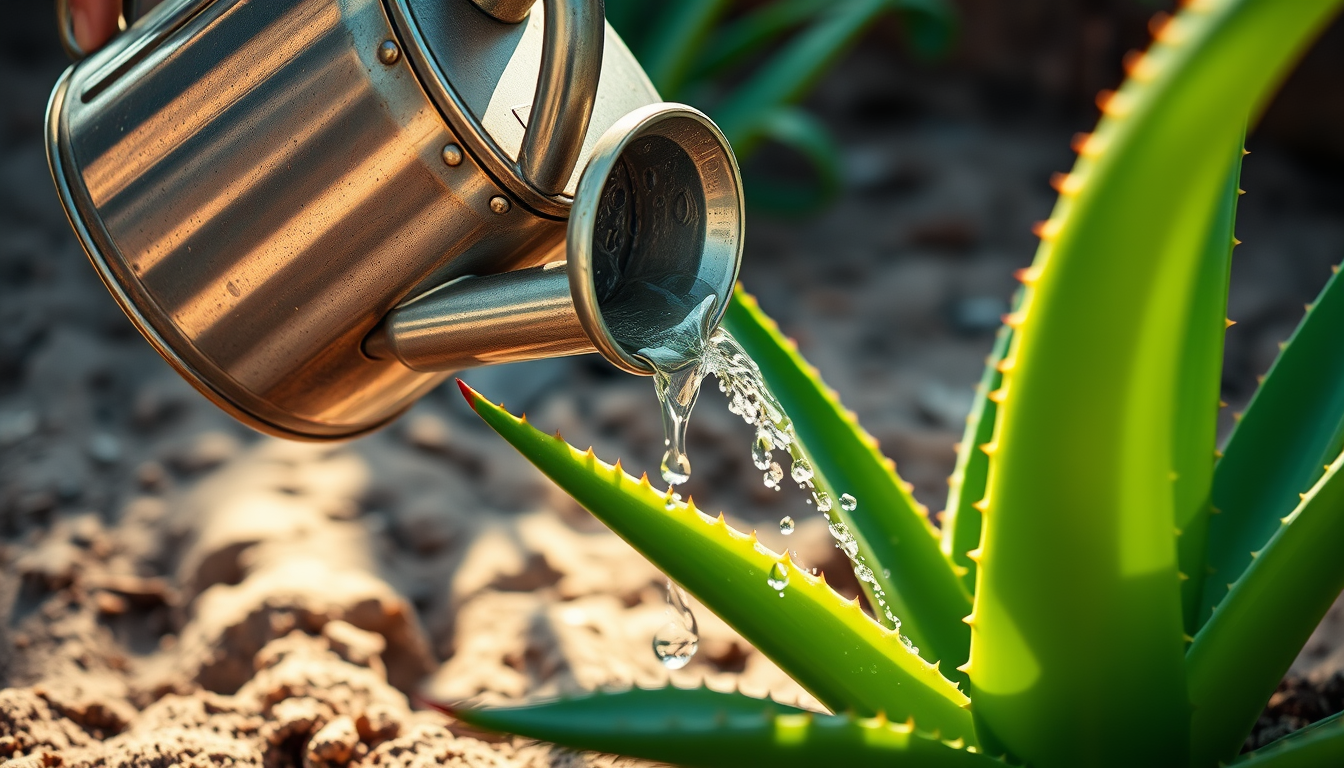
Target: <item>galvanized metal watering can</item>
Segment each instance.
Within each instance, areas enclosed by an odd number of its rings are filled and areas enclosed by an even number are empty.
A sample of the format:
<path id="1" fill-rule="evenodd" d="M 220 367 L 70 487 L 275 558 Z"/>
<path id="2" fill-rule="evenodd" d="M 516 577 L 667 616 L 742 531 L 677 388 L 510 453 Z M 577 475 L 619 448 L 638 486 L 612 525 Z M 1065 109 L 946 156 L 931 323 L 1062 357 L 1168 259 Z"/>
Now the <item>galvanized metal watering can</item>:
<path id="1" fill-rule="evenodd" d="M 605 21 L 597 0 L 347 0 L 167 0 L 63 75 L 49 103 L 47 145 L 51 170 L 70 221 L 108 288 L 144 335 L 179 372 L 222 408 L 259 430 L 291 438 L 320 440 L 351 437 L 386 424 L 455 368 L 596 351 L 631 374 L 651 374 L 650 365 L 615 325 L 651 335 L 678 324 L 713 294 L 712 325 L 720 319 L 740 263 L 743 229 L 741 181 L 733 153 L 718 129 L 701 112 L 661 101 L 636 61 Z"/>

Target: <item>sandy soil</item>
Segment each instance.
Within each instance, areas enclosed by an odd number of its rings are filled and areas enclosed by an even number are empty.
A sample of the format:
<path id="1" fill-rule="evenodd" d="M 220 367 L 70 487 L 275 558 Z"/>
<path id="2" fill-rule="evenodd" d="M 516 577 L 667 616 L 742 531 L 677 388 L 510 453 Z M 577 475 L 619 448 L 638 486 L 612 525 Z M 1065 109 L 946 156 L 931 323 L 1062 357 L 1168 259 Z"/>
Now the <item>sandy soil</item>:
<path id="1" fill-rule="evenodd" d="M 63 61 L 49 43 L 46 15 L 31 13 L 8 35 L 0 91 L 0 626 L 0 761 L 3 766 L 199 764 L 561 766 L 636 764 L 475 734 L 415 704 L 414 696 L 515 700 L 614 685 L 708 682 L 815 707 L 817 703 L 712 614 L 700 609 L 701 649 L 690 667 L 669 676 L 649 650 L 652 634 L 666 620 L 661 575 L 551 486 L 474 418 L 451 388 L 434 392 L 396 425 L 355 443 L 314 447 L 259 437 L 229 420 L 172 373 L 133 331 L 95 277 L 64 221 L 41 155 L 41 109 Z M 993 87 L 961 75 L 912 75 L 874 48 L 860 52 L 824 84 L 813 106 L 835 126 L 846 147 L 848 191 L 822 216 L 795 223 L 753 217 L 743 279 L 879 439 L 931 510 L 938 511 L 971 392 L 1018 267 L 1028 263 L 1034 244 L 1028 228 L 1052 205 L 1048 176 L 1069 166 L 1068 138 L 1093 120 L 1046 104 L 1003 110 Z M 1253 139 L 1247 163 L 1229 335 L 1225 398 L 1238 408 L 1344 250 L 1344 180 L 1338 170 L 1300 161 Z M 636 471 L 656 469 L 661 434 L 650 382 L 619 374 L 599 360 L 573 359 L 470 372 L 464 377 L 488 396 Z M 748 462 L 749 433 L 710 391 L 691 425 L 692 495 L 777 549 L 787 545 L 852 593 L 842 560 L 798 493 L 765 490 Z M 1264 727 L 1291 727 L 1340 704 L 1302 705 L 1303 679 L 1314 697 L 1344 665 L 1344 613 L 1337 608 L 1314 638 L 1279 699 L 1291 705 Z M 786 541 L 773 528 L 783 513 L 800 519 L 799 531 Z"/>

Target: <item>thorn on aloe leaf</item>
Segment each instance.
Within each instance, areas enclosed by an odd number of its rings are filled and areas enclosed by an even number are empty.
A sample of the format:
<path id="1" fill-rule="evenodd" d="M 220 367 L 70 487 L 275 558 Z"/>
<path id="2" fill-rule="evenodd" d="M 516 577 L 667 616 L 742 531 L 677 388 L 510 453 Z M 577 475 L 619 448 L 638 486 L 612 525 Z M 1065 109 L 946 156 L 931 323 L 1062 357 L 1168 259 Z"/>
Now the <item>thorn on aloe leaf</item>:
<path id="1" fill-rule="evenodd" d="M 1079 133 L 1074 136 L 1071 146 L 1075 152 L 1084 157 L 1093 158 L 1101 154 L 1102 148 L 1102 140 L 1098 138 L 1095 134 L 1085 133 Z"/>
<path id="2" fill-rule="evenodd" d="M 1163 31 L 1171 21 L 1170 13 L 1158 11 L 1149 21 L 1147 26 L 1150 34 L 1155 38 L 1160 38 Z"/>
<path id="3" fill-rule="evenodd" d="M 1230 318 L 1225 318 L 1225 328 L 1229 328 L 1237 323 L 1231 319 Z"/>
<path id="4" fill-rule="evenodd" d="M 1061 228 L 1061 224 L 1056 220 L 1052 219 L 1036 222 L 1033 226 L 1031 232 L 1037 237 L 1045 241 L 1051 241 L 1056 238 Z"/>
<path id="5" fill-rule="evenodd" d="M 979 446 L 980 450 L 989 456 L 993 456 L 998 447 L 996 442 L 990 441 L 992 442 L 985 443 Z"/>
<path id="6" fill-rule="evenodd" d="M 1113 117 L 1121 117 L 1129 111 L 1129 98 L 1125 95 L 1113 90 L 1101 90 L 1096 97 L 1096 104 L 1103 114 Z"/>

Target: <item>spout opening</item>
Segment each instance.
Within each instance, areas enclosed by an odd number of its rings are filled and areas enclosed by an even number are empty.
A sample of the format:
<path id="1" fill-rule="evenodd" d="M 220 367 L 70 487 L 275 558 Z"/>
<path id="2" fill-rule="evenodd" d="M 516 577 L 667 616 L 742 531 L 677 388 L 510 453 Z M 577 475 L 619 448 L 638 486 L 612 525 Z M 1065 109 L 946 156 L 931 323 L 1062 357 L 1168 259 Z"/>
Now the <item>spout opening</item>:
<path id="1" fill-rule="evenodd" d="M 743 202 L 740 174 L 733 152 L 718 128 L 702 113 L 684 105 L 658 104 L 636 110 L 613 125 L 598 142 L 578 185 L 567 234 L 569 282 L 579 320 L 599 352 L 614 364 L 631 373 L 651 375 L 650 348 L 657 348 L 660 365 L 674 368 L 693 353 L 681 344 L 689 330 L 691 342 L 719 325 L 738 274 L 743 243 Z"/>

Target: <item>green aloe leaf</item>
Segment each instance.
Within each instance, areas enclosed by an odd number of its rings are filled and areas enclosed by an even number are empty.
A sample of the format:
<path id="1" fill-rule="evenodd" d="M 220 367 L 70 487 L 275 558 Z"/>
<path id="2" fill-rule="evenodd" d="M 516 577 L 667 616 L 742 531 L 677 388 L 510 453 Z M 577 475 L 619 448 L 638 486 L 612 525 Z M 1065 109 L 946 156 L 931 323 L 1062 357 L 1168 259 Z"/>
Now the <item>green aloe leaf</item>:
<path id="1" fill-rule="evenodd" d="M 767 3 L 739 18 L 722 25 L 708 40 L 700 62 L 695 69 L 695 78 L 714 77 L 743 62 L 749 57 L 762 51 L 775 41 L 798 28 L 832 5 L 832 0 L 779 0 Z"/>
<path id="2" fill-rule="evenodd" d="M 614 753 L 698 768 L 735 768 L 748 765 L 807 768 L 839 762 L 854 767 L 908 765 L 924 768 L 987 768 L 1004 765 L 956 741 L 947 741 L 905 723 L 893 723 L 884 718 L 857 718 L 851 715 L 823 715 L 736 693 L 721 693 L 703 689 L 666 689 L 592 693 L 579 698 L 508 708 L 444 708 L 448 713 L 469 724 L 495 731 L 512 733 L 582 749 Z"/>
<path id="3" fill-rule="evenodd" d="M 1192 730 L 1193 757 L 1208 762 L 1233 758 L 1263 706 L 1333 602 L 1344 589 L 1344 558 L 1340 558 L 1339 547 L 1344 537 L 1344 457 L 1340 455 L 1311 490 L 1304 494 L 1296 508 L 1280 521 L 1277 530 L 1228 593 L 1196 637 L 1188 652 L 1190 701 L 1195 706 Z"/>
<path id="4" fill-rule="evenodd" d="M 1228 0 L 1187 4 L 1159 33 L 1120 91 L 1101 101 L 1106 117 L 1079 146 L 1080 155 L 1042 237 L 1008 357 L 990 464 L 969 668 L 981 738 L 1040 766 L 1171 764 L 1185 759 L 1189 716 L 1172 487 L 1174 422 L 1185 334 L 1173 333 L 1190 319 L 1200 262 L 1244 124 L 1260 107 L 1293 59 L 1331 15 L 1336 0 Z"/>
<path id="5" fill-rule="evenodd" d="M 1339 713 L 1304 728 L 1260 749 L 1242 756 L 1230 764 L 1232 768 L 1317 768 L 1344 765 L 1344 713 Z"/>
<path id="6" fill-rule="evenodd" d="M 751 77 L 712 111 L 714 118 L 739 155 L 749 154 L 762 139 L 761 119 L 777 107 L 797 102 L 809 91 L 820 77 L 876 17 L 887 10 L 889 0 L 839 0 L 813 25 L 805 30 L 759 67 Z"/>
<path id="7" fill-rule="evenodd" d="M 1000 327 L 977 389 L 957 456 L 953 473 L 949 479 L 949 495 L 942 521 L 941 549 L 962 571 L 962 578 L 967 590 L 973 592 L 975 587 L 976 565 L 970 553 L 980 546 L 982 513 L 976 506 L 983 500 L 988 471 L 988 456 L 981 447 L 991 442 L 997 413 L 997 403 L 989 396 L 998 390 L 1002 381 L 1002 373 L 999 368 L 1009 349 L 1013 334 L 1012 328 L 1005 325 Z"/>
<path id="8" fill-rule="evenodd" d="M 1221 389 L 1227 300 L 1236 206 L 1238 195 L 1242 152 L 1239 148 L 1221 193 L 1221 199 L 1201 257 L 1181 361 L 1173 438 L 1173 487 L 1175 524 L 1180 533 L 1177 556 L 1182 577 L 1182 601 L 1185 631 L 1192 635 L 1199 627 L 1199 607 L 1203 594 L 1208 524 L 1217 439 L 1217 423 Z"/>
<path id="9" fill-rule="evenodd" d="M 861 554 L 880 565 L 877 577 L 904 629 L 927 659 L 939 660 L 954 680 L 960 673 L 950 670 L 967 658 L 969 629 L 962 620 L 970 611 L 970 598 L 950 559 L 941 550 L 937 531 L 929 522 L 926 509 L 913 498 L 908 485 L 897 476 L 894 464 L 880 453 L 877 442 L 859 426 L 853 413 L 843 407 L 834 391 L 822 382 L 816 370 L 799 355 L 794 344 L 780 333 L 777 324 L 763 313 L 755 299 L 739 287 L 725 314 L 724 325 L 756 362 L 774 394 L 793 419 L 793 425 L 816 470 L 838 491 L 852 494 L 858 501 L 856 510 L 838 513 L 859 541 Z"/>
<path id="10" fill-rule="evenodd" d="M 842 162 L 840 150 L 825 127 L 815 118 L 801 109 L 783 105 L 762 118 L 760 129 L 762 138 L 786 147 L 806 160 L 815 174 L 813 183 L 783 183 L 773 180 L 766 184 L 750 177 L 745 181 L 751 208 L 777 214 L 799 214 L 817 210 L 837 197 L 842 185 Z"/>
<path id="11" fill-rule="evenodd" d="M 1298 504 L 1298 494 L 1312 486 L 1339 451 L 1344 432 L 1344 327 L 1344 280 L 1337 274 L 1330 279 L 1279 356 L 1230 437 L 1215 470 L 1211 503 L 1218 512 L 1209 519 L 1208 548 L 1208 575 L 1200 617 L 1205 620 L 1227 592 L 1227 587 L 1251 564 L 1251 552 L 1262 547 L 1279 526 L 1279 520 Z"/>
<path id="12" fill-rule="evenodd" d="M 644 12 L 652 15 L 651 26 L 657 33 L 646 37 L 639 53 L 639 60 L 657 89 L 666 98 L 677 100 L 682 99 L 681 90 L 702 52 L 705 42 L 715 23 L 729 7 L 729 0 L 682 0 L 678 2 L 663 3 L 646 6 Z"/>
<path id="13" fill-rule="evenodd" d="M 876 623 L 853 601 L 846 601 L 815 576 L 761 545 L 753 535 L 742 534 L 686 504 L 670 502 L 669 496 L 652 488 L 645 477 L 638 480 L 586 453 L 579 452 L 557 437 L 546 436 L 460 383 L 465 397 L 481 418 L 572 497 L 752 643 L 830 709 L 870 715 L 884 713 L 898 721 L 913 717 L 919 728 L 975 743 L 967 698 L 932 665 L 907 649 L 898 634 Z M 786 575 L 787 587 L 779 591 L 766 580 Z"/>
<path id="14" fill-rule="evenodd" d="M 701 63 L 694 69 L 696 78 L 716 76 L 767 48 L 771 43 L 832 8 L 835 0 L 780 0 L 765 4 L 740 18 L 723 25 L 709 40 L 703 53 Z M 908 44 L 920 57 L 931 58 L 946 54 L 956 33 L 956 16 L 951 7 L 942 0 L 893 0 L 888 3 L 889 9 L 901 16 Z"/>

